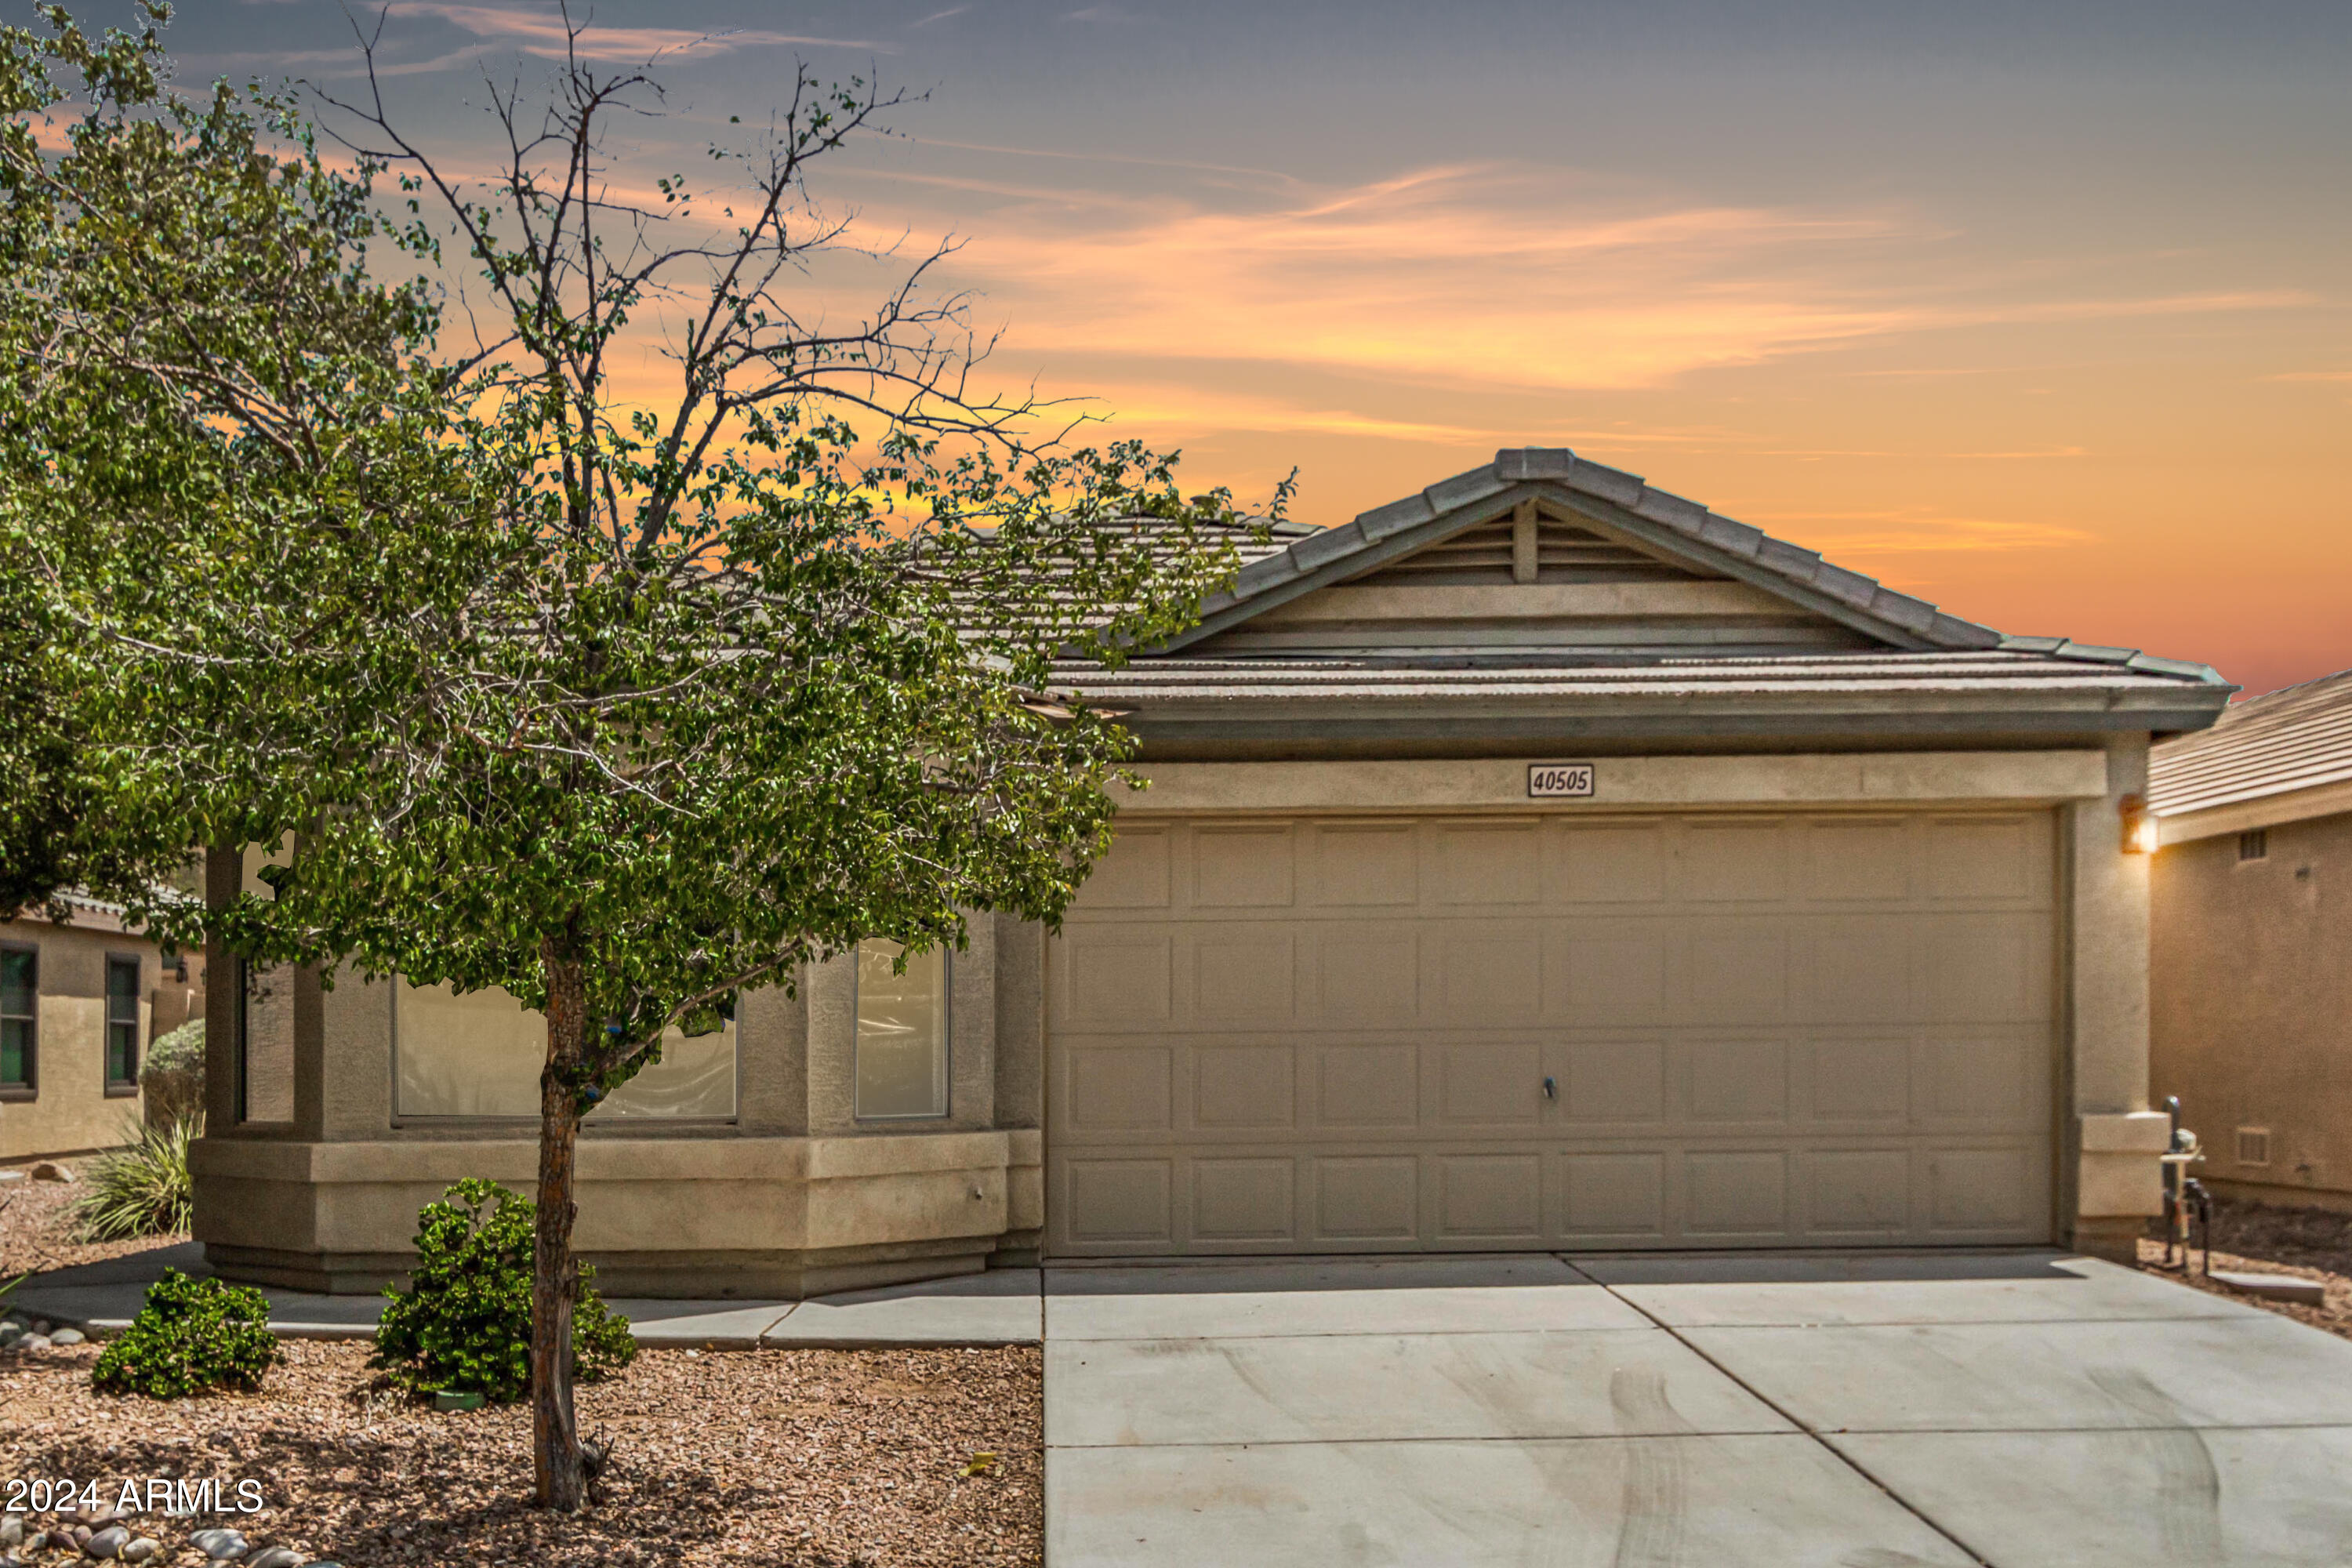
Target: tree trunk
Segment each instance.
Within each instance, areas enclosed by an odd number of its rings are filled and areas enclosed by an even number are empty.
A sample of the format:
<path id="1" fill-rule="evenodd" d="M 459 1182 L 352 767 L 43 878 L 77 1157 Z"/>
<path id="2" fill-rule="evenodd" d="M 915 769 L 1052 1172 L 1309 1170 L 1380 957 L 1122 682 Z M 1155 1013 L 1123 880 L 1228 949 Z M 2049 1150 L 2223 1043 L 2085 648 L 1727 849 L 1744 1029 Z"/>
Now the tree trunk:
<path id="1" fill-rule="evenodd" d="M 542 948 L 548 980 L 549 1056 L 541 1084 L 541 1119 L 533 1279 L 530 1363 L 536 1493 L 539 1506 L 568 1513 L 584 1507 L 586 1482 L 572 1397 L 572 1324 L 580 1276 L 570 1247 L 576 1212 L 573 1201 L 576 1144 L 581 1117 L 576 1094 L 562 1070 L 583 1061 L 588 1045 L 584 968 L 579 958 L 550 942 Z"/>

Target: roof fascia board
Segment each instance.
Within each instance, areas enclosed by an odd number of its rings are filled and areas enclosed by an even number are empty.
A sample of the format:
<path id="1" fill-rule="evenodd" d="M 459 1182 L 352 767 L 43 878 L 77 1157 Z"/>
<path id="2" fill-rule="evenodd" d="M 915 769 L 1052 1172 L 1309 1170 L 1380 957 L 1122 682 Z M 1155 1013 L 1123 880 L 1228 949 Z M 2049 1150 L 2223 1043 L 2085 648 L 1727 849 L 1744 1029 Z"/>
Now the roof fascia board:
<path id="1" fill-rule="evenodd" d="M 1559 481 L 1540 481 L 1534 487 L 1545 500 L 1580 513 L 1591 521 L 1624 533 L 1657 552 L 1700 565 L 1759 588 L 1894 647 L 1910 651 L 1943 651 L 1951 645 L 1927 637 L 1759 563 L 1759 557 L 1740 555 L 1654 522 L 1613 501 Z"/>

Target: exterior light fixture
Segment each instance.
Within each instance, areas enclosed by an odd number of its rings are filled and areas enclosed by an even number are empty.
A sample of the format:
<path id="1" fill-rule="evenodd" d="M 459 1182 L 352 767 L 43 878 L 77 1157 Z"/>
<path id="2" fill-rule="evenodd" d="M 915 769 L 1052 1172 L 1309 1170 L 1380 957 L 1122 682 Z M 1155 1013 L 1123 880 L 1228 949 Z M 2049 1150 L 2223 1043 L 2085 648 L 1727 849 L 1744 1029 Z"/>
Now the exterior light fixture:
<path id="1" fill-rule="evenodd" d="M 2122 826 L 2121 847 L 2125 854 L 2153 854 L 2160 846 L 2159 819 L 2148 810 L 2144 797 L 2136 794 L 2124 795 L 2118 803 Z"/>

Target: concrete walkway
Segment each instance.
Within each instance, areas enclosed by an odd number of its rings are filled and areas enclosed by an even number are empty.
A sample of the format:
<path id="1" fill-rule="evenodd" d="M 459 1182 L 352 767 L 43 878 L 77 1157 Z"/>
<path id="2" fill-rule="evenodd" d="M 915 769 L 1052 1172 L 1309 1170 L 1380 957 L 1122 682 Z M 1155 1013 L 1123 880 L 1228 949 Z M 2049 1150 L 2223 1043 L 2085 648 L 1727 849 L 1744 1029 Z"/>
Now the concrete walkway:
<path id="1" fill-rule="evenodd" d="M 835 1347 L 1034 1343 L 1041 1337 L 1040 1273 L 1034 1268 L 1002 1270 L 801 1301 L 609 1300 L 608 1305 L 628 1320 L 639 1343 L 672 1348 Z M 169 1267 L 198 1278 L 211 1274 L 199 1243 L 184 1244 L 34 1276 L 0 1304 L 26 1315 L 72 1324 L 100 1338 L 120 1331 L 139 1310 L 148 1287 Z M 380 1296 L 335 1296 L 268 1289 L 273 1331 L 289 1338 L 362 1339 L 373 1337 L 383 1303 Z"/>
<path id="2" fill-rule="evenodd" d="M 1048 1552 L 1053 1567 L 1267 1564 L 1823 1565 L 1888 1568 L 1910 1565 L 2341 1564 L 2352 1547 L 2352 1344 L 2273 1314 L 2103 1263 L 2039 1252 L 1901 1257 L 1507 1258 L 1048 1269 L 1045 1283 Z"/>

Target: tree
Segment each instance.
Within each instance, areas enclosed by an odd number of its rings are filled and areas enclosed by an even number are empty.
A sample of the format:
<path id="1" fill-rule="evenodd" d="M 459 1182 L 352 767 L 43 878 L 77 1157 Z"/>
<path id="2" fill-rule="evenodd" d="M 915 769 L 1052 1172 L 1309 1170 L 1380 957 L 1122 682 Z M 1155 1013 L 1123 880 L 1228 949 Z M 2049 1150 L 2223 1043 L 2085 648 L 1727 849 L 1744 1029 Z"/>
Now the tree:
<path id="1" fill-rule="evenodd" d="M 167 8 L 146 4 L 140 30 L 91 36 L 60 8 L 43 9 L 49 33 L 0 27 L 0 909 L 48 901 L 74 885 L 124 901 L 168 939 L 201 941 L 201 915 L 167 886 L 197 845 L 269 836 L 302 814 L 301 745 L 340 700 L 331 655 L 360 607 L 395 616 L 414 577 L 397 550 L 371 546 L 390 505 L 428 511 L 471 479 L 450 440 L 449 377 L 425 361 L 436 312 L 422 280 L 389 288 L 368 276 L 371 170 L 330 168 L 287 95 L 220 84 L 201 100 L 172 92 L 160 33 Z M 174 773 L 172 732 L 236 733 L 245 755 L 219 749 Z"/>
<path id="2" fill-rule="evenodd" d="M 232 568 L 171 595 L 142 592 L 143 535 L 81 614 L 100 633 L 110 710 L 138 739 L 110 752 L 110 782 L 131 819 L 178 821 L 213 845 L 293 839 L 268 897 L 241 896 L 204 918 L 241 952 L 473 989 L 499 984 L 546 1015 L 531 1331 L 536 1487 L 544 1506 L 575 1510 L 585 1493 L 570 1387 L 574 1150 L 583 1115 L 658 1056 L 667 1028 L 703 1026 L 741 993 L 876 936 L 918 950 L 962 942 L 969 917 L 997 910 L 1054 922 L 1110 834 L 1106 785 L 1130 745 L 1109 717 L 1052 698 L 1056 659 L 1117 660 L 1190 620 L 1250 527 L 1223 493 L 1184 499 L 1169 459 L 1131 446 L 1063 451 L 1034 405 L 981 394 L 963 300 L 929 291 L 937 250 L 905 268 L 868 315 L 835 329 L 803 279 L 848 237 L 810 198 L 809 172 L 896 105 L 863 81 L 825 89 L 805 73 L 752 154 L 712 153 L 741 179 L 715 200 L 667 175 L 658 210 L 633 207 L 606 171 L 608 121 L 656 110 L 659 89 L 644 71 L 602 74 L 574 48 L 540 109 L 511 86 L 490 90 L 508 155 L 485 185 L 464 184 L 398 128 L 378 92 L 338 108 L 362 168 L 395 168 L 409 206 L 401 238 L 419 261 L 471 274 L 473 346 L 425 374 L 394 351 L 298 398 L 334 461 L 319 462 L 241 395 L 206 416 L 246 444 L 223 453 Z M 614 384 L 615 351 L 662 329 L 671 388 L 635 405 Z M 149 384 L 200 403 L 220 367 L 140 364 Z M 291 477 L 286 511 L 265 527 L 251 499 Z M 430 324 L 394 313 L 395 351 Z"/>

